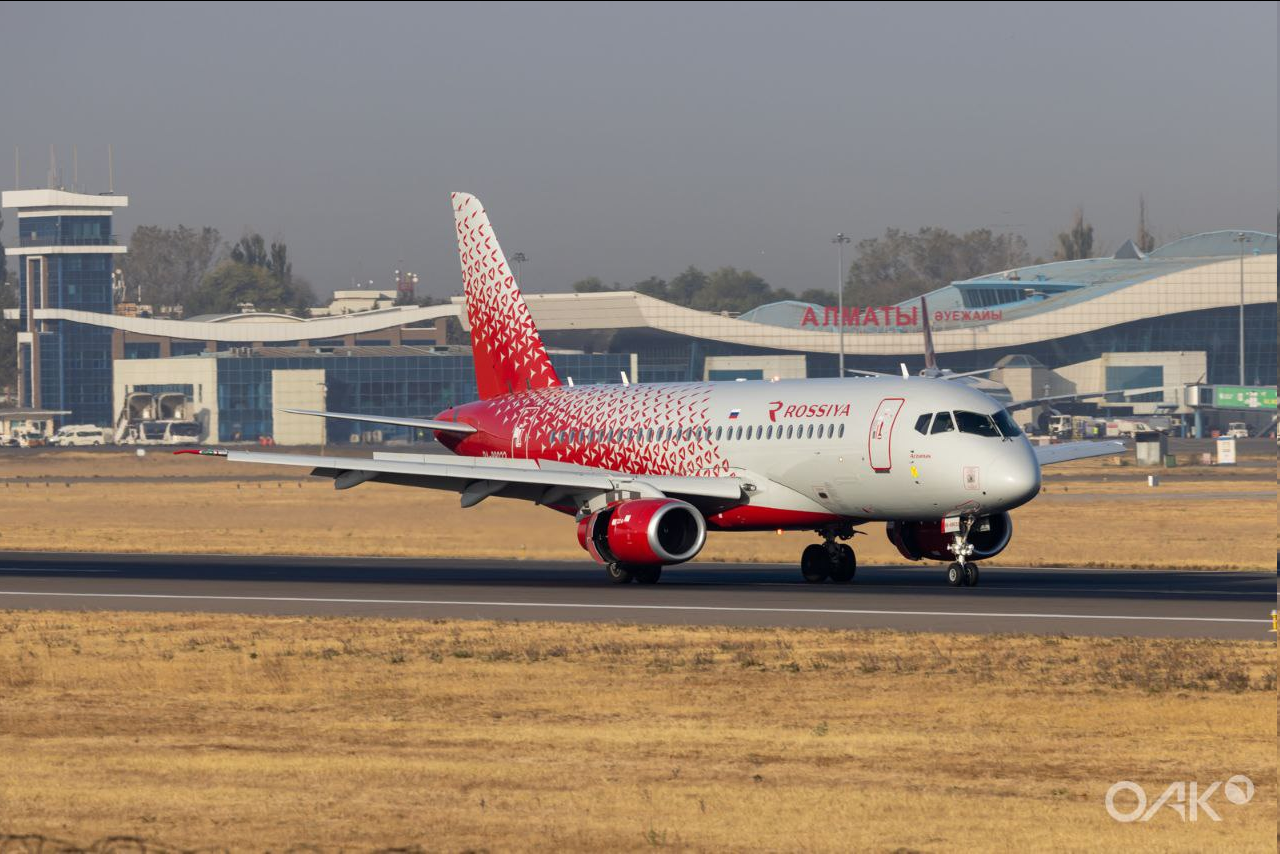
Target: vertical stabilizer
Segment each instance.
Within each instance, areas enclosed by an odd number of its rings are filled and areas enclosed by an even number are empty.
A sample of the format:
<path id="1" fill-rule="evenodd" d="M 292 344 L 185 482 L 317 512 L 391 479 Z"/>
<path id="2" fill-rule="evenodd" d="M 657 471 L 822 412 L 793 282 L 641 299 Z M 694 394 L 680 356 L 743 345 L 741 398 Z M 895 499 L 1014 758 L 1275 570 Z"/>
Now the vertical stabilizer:
<path id="1" fill-rule="evenodd" d="M 478 199 L 470 194 L 458 192 L 452 194 L 457 235 L 478 391 L 481 398 L 486 399 L 513 392 L 552 387 L 561 385 L 486 214 Z"/>
<path id="2" fill-rule="evenodd" d="M 927 300 L 923 295 L 921 298 L 921 310 L 923 327 L 925 371 L 937 370 L 937 363 L 932 336 L 931 325 L 927 307 Z"/>

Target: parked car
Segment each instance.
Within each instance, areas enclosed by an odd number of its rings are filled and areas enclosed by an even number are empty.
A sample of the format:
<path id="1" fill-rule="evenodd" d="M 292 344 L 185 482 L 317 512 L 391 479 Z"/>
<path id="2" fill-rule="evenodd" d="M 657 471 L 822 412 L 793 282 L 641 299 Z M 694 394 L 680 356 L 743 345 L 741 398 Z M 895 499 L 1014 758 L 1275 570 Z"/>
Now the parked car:
<path id="1" fill-rule="evenodd" d="M 102 428 L 92 425 L 68 425 L 59 429 L 49 441 L 50 445 L 65 447 L 78 446 L 94 446 L 103 445 L 106 440 L 106 431 Z"/>
<path id="2" fill-rule="evenodd" d="M 1250 437 L 1250 432 L 1247 423 L 1243 422 L 1232 422 L 1228 424 L 1228 428 L 1225 434 L 1228 437 L 1241 439 Z"/>

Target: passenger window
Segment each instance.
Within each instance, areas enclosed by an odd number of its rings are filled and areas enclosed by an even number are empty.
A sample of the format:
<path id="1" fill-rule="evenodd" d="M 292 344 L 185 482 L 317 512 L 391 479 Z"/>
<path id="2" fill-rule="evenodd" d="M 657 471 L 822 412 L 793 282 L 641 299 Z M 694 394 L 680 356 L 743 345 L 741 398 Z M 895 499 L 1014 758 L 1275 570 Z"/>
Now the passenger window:
<path id="1" fill-rule="evenodd" d="M 825 425 L 818 425 L 817 432 L 817 438 L 820 439 L 824 438 Z"/>
<path id="2" fill-rule="evenodd" d="M 763 426 L 757 426 L 755 432 L 755 436 L 758 441 L 763 437 L 764 430 Z"/>
<path id="3" fill-rule="evenodd" d="M 963 411 L 956 411 L 955 416 L 959 432 L 990 437 L 1000 437 L 1000 433 L 990 416 L 979 413 Z"/>
<path id="4" fill-rule="evenodd" d="M 932 417 L 932 413 L 921 414 L 916 422 L 914 429 L 918 432 L 924 435 L 928 435 L 929 431 L 929 424 Z"/>
<path id="5" fill-rule="evenodd" d="M 742 437 L 743 428 L 741 426 L 737 426 L 735 433 L 735 439 L 741 441 Z"/>
<path id="6" fill-rule="evenodd" d="M 793 434 L 793 425 L 788 425 L 786 431 L 786 435 L 788 439 L 792 438 Z"/>
<path id="7" fill-rule="evenodd" d="M 773 426 L 769 425 L 766 429 L 766 439 L 773 439 Z"/>
<path id="8" fill-rule="evenodd" d="M 814 433 L 814 425 L 810 424 L 807 430 L 807 438 L 812 440 Z"/>
<path id="9" fill-rule="evenodd" d="M 723 433 L 723 427 L 719 425 L 716 429 L 715 436 L 716 441 L 720 441 L 722 437 Z"/>
<path id="10" fill-rule="evenodd" d="M 941 412 L 936 415 L 933 422 L 931 430 L 931 434 L 936 434 L 955 431 L 950 412 Z"/>
<path id="11" fill-rule="evenodd" d="M 845 431 L 845 426 L 843 423 L 839 425 L 838 434 L 838 438 L 843 438 Z"/>

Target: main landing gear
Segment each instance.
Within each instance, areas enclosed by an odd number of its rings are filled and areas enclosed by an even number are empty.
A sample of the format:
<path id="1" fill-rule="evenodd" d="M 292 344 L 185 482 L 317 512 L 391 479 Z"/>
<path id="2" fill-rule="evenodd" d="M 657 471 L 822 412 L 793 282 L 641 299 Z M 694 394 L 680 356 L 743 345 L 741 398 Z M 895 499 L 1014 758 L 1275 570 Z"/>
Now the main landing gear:
<path id="1" fill-rule="evenodd" d="M 845 544 L 836 542 L 837 537 L 847 539 L 853 535 L 851 527 L 838 529 L 830 528 L 821 531 L 825 541 L 821 544 L 812 544 L 804 549 L 801 559 L 801 575 L 807 583 L 821 583 L 828 579 L 836 583 L 847 583 L 852 581 L 856 573 L 857 566 L 855 553 L 851 547 Z"/>
<path id="2" fill-rule="evenodd" d="M 948 544 L 947 549 L 956 557 L 956 561 L 948 566 L 946 575 L 948 584 L 953 587 L 967 586 L 973 587 L 979 584 L 979 572 L 977 564 L 967 559 L 974 553 L 974 546 L 968 542 L 969 535 L 977 519 L 971 516 L 964 516 L 959 519 L 959 530 L 952 532 L 953 543 Z"/>
<path id="3" fill-rule="evenodd" d="M 612 562 L 606 565 L 606 573 L 609 580 L 616 584 L 627 584 L 633 581 L 642 584 L 656 584 L 660 578 L 662 571 L 662 565 L 647 565 L 625 564 L 617 562 Z"/>

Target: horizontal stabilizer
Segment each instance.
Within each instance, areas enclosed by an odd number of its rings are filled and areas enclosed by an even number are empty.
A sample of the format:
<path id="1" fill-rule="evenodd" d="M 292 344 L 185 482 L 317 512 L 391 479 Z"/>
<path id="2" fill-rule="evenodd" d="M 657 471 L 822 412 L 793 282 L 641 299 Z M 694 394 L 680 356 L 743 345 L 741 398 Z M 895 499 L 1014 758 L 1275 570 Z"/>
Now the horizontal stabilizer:
<path id="1" fill-rule="evenodd" d="M 346 413 L 289 409 L 282 409 L 278 411 L 292 414 L 401 426 L 428 429 L 445 432 L 468 434 L 476 432 L 476 428 L 472 425 L 455 422 L 430 419 L 376 416 Z"/>

